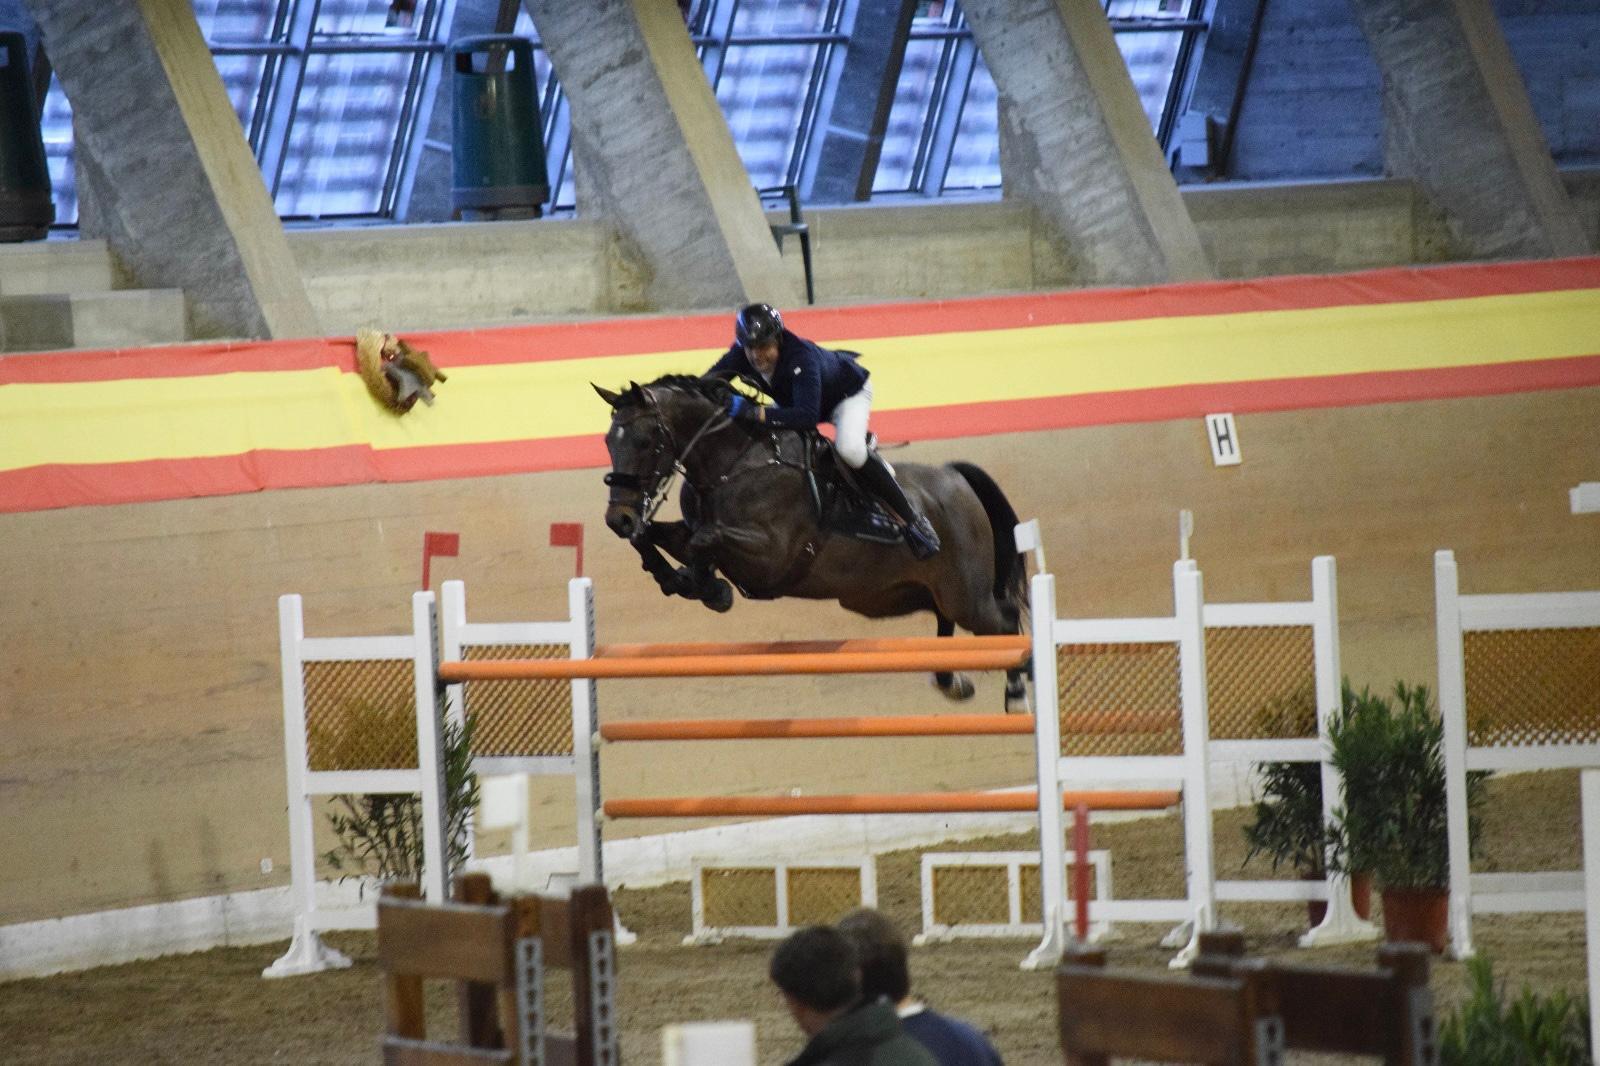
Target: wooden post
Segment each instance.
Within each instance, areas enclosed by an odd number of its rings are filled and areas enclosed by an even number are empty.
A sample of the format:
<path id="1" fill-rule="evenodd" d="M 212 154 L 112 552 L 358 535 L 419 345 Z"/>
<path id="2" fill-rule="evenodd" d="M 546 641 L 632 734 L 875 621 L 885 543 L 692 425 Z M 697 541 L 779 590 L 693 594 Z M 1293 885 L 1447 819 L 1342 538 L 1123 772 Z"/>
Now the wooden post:
<path id="1" fill-rule="evenodd" d="M 462 982 L 458 987 L 459 1029 L 460 1041 L 470 1047 L 487 1048 L 501 1048 L 506 1047 L 498 1018 L 495 985 L 475 982 Z M 488 905 L 498 902 L 489 875 L 481 873 L 463 873 L 455 881 L 453 896 L 455 902 L 478 905 Z"/>
<path id="2" fill-rule="evenodd" d="M 1417 944 L 1382 944 L 1377 953 L 1379 967 L 1393 974 L 1393 1017 L 1398 1021 L 1393 1030 L 1394 1045 L 1388 1053 L 1390 1062 L 1407 1066 L 1421 1066 L 1438 1063 L 1438 1042 L 1430 983 L 1431 957 L 1427 947 Z"/>
<path id="3" fill-rule="evenodd" d="M 390 1034 L 416 1040 L 425 1040 L 426 1027 L 423 982 L 420 976 L 412 974 L 391 974 L 388 979 L 385 1000 L 387 1030 Z M 421 893 L 419 884 L 391 883 L 382 886 L 381 897 L 400 899 L 421 899 Z"/>
<path id="4" fill-rule="evenodd" d="M 1246 948 L 1244 934 L 1239 931 L 1213 931 L 1200 934 L 1197 956 L 1191 965 L 1191 972 L 1196 976 L 1225 977 L 1230 975 L 1235 964 L 1244 958 Z"/>

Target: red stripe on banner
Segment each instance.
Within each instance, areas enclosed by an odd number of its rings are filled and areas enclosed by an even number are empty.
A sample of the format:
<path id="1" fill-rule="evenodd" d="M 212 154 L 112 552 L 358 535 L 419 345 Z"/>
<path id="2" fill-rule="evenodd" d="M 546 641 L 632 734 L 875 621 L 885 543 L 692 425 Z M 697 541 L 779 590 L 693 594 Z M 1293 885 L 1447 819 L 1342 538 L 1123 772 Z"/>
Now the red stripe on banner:
<path id="1" fill-rule="evenodd" d="M 787 324 L 816 339 L 883 337 L 1173 317 L 1431 301 L 1600 287 L 1600 256 L 1519 263 L 1471 264 L 1421 268 L 1392 268 L 1344 275 L 1272 277 L 1237 281 L 1201 282 L 1122 289 L 1096 289 L 941 302 L 824 309 L 800 308 L 784 315 Z"/>
<path id="2" fill-rule="evenodd" d="M 1196 417 L 1219 412 L 1261 412 L 1430 400 L 1600 386 L 1599 354 L 1582 357 L 1467 367 L 1199 385 L 876 412 L 873 429 L 886 440 L 930 440 Z M 364 446 L 298 451 L 262 451 L 233 456 L 107 464 L 55 465 L 0 472 L 0 513 L 241 493 L 271 489 L 338 486 L 376 481 L 407 482 L 603 467 L 608 465 L 603 432 L 587 436 L 373 451 Z"/>
<path id="3" fill-rule="evenodd" d="M 0 472 L 0 514 L 78 506 L 137 503 L 295 488 L 333 487 L 374 482 L 412 482 L 608 466 L 603 432 L 579 437 L 375 451 L 364 445 L 293 451 L 257 451 L 229 456 L 77 465 L 53 464 Z"/>
<path id="4" fill-rule="evenodd" d="M 1387 269 L 1347 275 L 1284 277 L 1118 289 L 1079 290 L 985 298 L 817 309 L 806 307 L 790 310 L 785 319 L 797 332 L 824 341 L 1140 319 L 1427 301 L 1600 287 L 1600 256 L 1560 260 Z M 732 342 L 730 314 L 614 319 L 468 330 L 403 332 L 408 342 L 430 351 L 441 367 L 548 361 L 693 349 L 719 349 Z M 354 339 L 317 339 L 184 345 L 175 347 L 17 355 L 0 358 L 0 384 L 93 381 L 329 368 L 355 372 Z"/>

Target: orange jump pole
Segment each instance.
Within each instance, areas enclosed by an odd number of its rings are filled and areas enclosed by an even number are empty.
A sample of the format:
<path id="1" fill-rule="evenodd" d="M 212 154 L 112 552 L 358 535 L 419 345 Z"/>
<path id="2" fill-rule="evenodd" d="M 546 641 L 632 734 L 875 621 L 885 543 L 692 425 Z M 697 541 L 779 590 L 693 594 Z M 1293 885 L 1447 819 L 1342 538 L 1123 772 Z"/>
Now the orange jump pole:
<path id="1" fill-rule="evenodd" d="M 1004 793 L 960 792 L 743 797 L 656 797 L 607 800 L 602 807 L 606 816 L 612 818 L 705 817 L 807 815 L 1024 812 L 1037 810 L 1037 792 L 1030 790 Z M 1066 792 L 1063 801 L 1067 808 L 1082 806 L 1094 810 L 1160 810 L 1176 805 L 1181 799 L 1180 791 L 1140 791 Z"/>
<path id="2" fill-rule="evenodd" d="M 639 678 L 925 672 L 961 670 L 1007 670 L 1022 666 L 1027 652 L 1001 648 L 960 651 L 890 651 L 709 655 L 561 660 L 522 660 L 447 662 L 440 665 L 439 678 L 446 682 L 594 678 Z"/>
<path id="3" fill-rule="evenodd" d="M 654 658 L 707 655 L 814 654 L 850 652 L 967 651 L 976 650 L 1011 650 L 1025 653 L 1031 650 L 1030 638 L 1024 635 L 875 638 L 852 638 L 828 640 L 761 642 L 705 642 L 610 644 L 599 646 L 594 653 L 597 658 Z"/>
<path id="4" fill-rule="evenodd" d="M 738 719 L 694 719 L 602 723 L 599 734 L 607 741 L 668 741 L 809 738 L 854 738 L 970 735 L 1033 735 L 1035 726 L 1033 714 L 1003 715 L 921 715 L 821 718 Z"/>

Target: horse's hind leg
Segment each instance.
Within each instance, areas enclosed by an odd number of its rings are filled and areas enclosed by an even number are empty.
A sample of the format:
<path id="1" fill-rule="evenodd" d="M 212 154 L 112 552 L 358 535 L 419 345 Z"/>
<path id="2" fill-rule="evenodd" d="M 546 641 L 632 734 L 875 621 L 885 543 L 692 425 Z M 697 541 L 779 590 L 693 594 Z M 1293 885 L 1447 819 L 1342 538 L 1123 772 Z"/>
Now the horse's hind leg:
<path id="1" fill-rule="evenodd" d="M 975 685 L 967 674 L 945 671 L 934 673 L 934 680 L 937 688 L 949 699 L 956 701 L 963 701 L 971 698 L 975 692 Z M 936 611 L 937 625 L 937 636 L 948 637 L 954 634 L 955 624 L 942 613 Z"/>
<path id="2" fill-rule="evenodd" d="M 1007 635 L 1019 633 L 1022 628 L 1020 611 L 1015 604 L 995 598 L 987 589 L 979 590 L 968 590 L 970 607 L 962 621 L 962 627 L 978 635 Z M 1032 666 L 1025 666 L 1006 671 L 1005 709 L 1009 714 L 1030 711 L 1027 682 Z M 941 635 L 949 635 L 953 630 L 952 623 L 946 621 L 946 617 L 941 610 L 939 615 Z"/>

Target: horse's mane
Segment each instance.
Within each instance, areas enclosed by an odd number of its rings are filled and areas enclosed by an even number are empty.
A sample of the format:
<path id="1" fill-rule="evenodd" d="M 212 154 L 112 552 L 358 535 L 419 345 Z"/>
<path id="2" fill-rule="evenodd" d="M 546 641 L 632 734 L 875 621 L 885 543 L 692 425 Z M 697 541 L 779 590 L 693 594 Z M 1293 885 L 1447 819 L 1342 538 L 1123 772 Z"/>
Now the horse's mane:
<path id="1" fill-rule="evenodd" d="M 643 385 L 632 383 L 622 397 L 625 402 L 643 403 L 642 389 L 665 389 L 693 394 L 720 405 L 725 402 L 733 388 L 729 380 L 722 377 L 703 377 L 687 374 L 667 374 Z"/>

